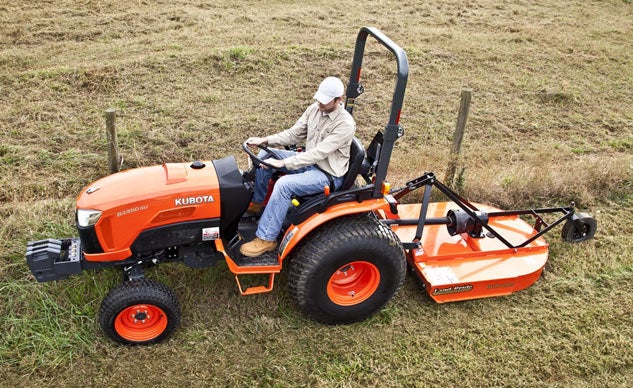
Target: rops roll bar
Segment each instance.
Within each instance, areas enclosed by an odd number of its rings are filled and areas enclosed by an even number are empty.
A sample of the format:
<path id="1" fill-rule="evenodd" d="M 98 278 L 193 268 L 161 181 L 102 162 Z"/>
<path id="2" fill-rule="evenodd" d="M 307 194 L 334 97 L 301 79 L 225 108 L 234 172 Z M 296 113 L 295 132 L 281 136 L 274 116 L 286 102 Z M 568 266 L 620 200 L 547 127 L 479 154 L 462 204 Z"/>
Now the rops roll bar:
<path id="1" fill-rule="evenodd" d="M 354 104 L 355 98 L 359 96 L 363 91 L 363 87 L 360 82 L 361 69 L 367 37 L 370 35 L 387 48 L 395 55 L 397 62 L 397 77 L 393 95 L 389 120 L 386 126 L 376 168 L 375 181 L 375 186 L 372 196 L 376 198 L 382 196 L 381 192 L 382 184 L 385 179 L 395 141 L 401 137 L 404 133 L 404 129 L 400 126 L 399 122 L 408 76 L 408 60 L 404 50 L 376 28 L 370 27 L 362 27 L 357 37 L 350 78 L 347 89 L 345 108 L 351 114 L 353 114 Z"/>

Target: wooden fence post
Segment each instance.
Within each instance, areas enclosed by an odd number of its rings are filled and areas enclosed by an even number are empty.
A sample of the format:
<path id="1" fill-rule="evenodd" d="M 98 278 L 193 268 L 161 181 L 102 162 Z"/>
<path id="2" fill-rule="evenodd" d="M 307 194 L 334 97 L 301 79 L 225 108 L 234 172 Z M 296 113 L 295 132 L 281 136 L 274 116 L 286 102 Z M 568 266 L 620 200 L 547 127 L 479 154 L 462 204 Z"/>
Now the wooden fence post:
<path id="1" fill-rule="evenodd" d="M 115 121 L 116 115 L 116 111 L 114 108 L 110 108 L 105 111 L 106 121 L 106 132 L 108 144 L 108 151 L 109 169 L 110 173 L 114 173 L 119 171 L 120 165 L 120 159 L 116 134 Z"/>
<path id="2" fill-rule="evenodd" d="M 472 93 L 472 88 L 462 88 L 461 95 L 461 99 L 459 113 L 456 128 L 454 133 L 449 162 L 446 175 L 444 180 L 447 186 L 453 187 L 455 175 L 460 158 L 461 146 L 464 134 L 469 111 L 470 104 Z"/>

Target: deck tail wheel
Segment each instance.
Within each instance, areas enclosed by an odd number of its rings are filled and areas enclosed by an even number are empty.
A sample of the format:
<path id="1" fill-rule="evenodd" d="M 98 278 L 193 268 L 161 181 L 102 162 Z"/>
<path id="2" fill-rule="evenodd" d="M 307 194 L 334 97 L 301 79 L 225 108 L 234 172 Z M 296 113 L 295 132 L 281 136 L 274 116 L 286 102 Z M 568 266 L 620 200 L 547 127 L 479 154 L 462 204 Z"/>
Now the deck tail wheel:
<path id="1" fill-rule="evenodd" d="M 303 312 L 313 319 L 328 324 L 349 323 L 365 319 L 381 309 L 392 297 L 403 284 L 406 273 L 406 262 L 402 246 L 398 238 L 391 229 L 370 215 L 355 215 L 334 220 L 314 231 L 293 254 L 290 260 L 289 281 L 290 294 Z"/>
<path id="2" fill-rule="evenodd" d="M 107 336 L 117 342 L 143 345 L 157 343 L 168 337 L 178 325 L 180 320 L 180 306 L 177 298 L 171 289 L 159 282 L 148 279 L 139 279 L 123 283 L 111 290 L 102 302 L 99 315 L 100 326 Z"/>
<path id="3" fill-rule="evenodd" d="M 597 229 L 597 223 L 595 219 L 586 213 L 578 213 L 573 215 L 572 219 L 567 220 L 562 229 L 562 237 L 564 241 L 571 242 L 580 242 L 588 240 L 594 237 Z"/>

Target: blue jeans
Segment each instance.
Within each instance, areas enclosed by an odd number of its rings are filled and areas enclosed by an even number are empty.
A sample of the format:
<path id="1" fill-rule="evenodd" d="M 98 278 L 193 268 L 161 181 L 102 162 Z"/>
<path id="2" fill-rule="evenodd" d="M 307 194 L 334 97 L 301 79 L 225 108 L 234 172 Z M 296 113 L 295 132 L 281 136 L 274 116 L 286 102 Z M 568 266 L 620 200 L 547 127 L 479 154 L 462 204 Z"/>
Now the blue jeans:
<path id="1" fill-rule="evenodd" d="M 276 182 L 272 193 L 259 221 L 256 236 L 263 240 L 274 241 L 280 233 L 292 196 L 304 196 L 323 192 L 324 186 L 329 185 L 329 179 L 325 174 L 314 166 L 309 166 L 294 170 L 290 170 L 283 168 L 278 170 L 267 168 L 257 168 L 256 173 L 253 202 L 263 203 L 266 195 L 269 180 L 275 171 L 280 171 L 286 174 L 280 177 Z M 293 156 L 296 152 L 284 150 L 274 150 L 275 154 L 281 159 Z M 332 191 L 340 187 L 343 181 L 343 177 L 332 177 L 335 185 Z M 266 151 L 261 151 L 259 155 L 260 159 L 266 155 Z"/>

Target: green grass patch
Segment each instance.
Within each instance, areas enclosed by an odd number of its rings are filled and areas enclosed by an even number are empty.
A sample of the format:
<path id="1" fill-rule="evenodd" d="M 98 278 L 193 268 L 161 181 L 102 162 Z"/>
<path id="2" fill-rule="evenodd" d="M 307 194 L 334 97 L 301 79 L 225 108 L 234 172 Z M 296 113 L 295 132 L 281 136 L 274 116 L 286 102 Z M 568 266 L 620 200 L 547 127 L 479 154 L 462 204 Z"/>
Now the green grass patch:
<path id="1" fill-rule="evenodd" d="M 608 145 L 615 150 L 621 152 L 627 152 L 633 150 L 633 136 L 630 136 L 625 138 L 619 139 L 611 140 L 607 142 Z"/>
<path id="2" fill-rule="evenodd" d="M 82 291 L 74 290 L 70 283 L 61 287 L 53 285 L 43 286 L 30 281 L 0 283 L 0 291 L 5 299 L 5 303 L 0 321 L 0 326 L 10 329 L 0 331 L 0 365 L 34 372 L 38 368 L 56 368 L 74 362 L 93 347 L 95 342 L 93 301 L 87 301 L 79 296 L 84 295 Z M 59 291 L 62 295 L 76 296 L 64 301 L 55 290 Z"/>

